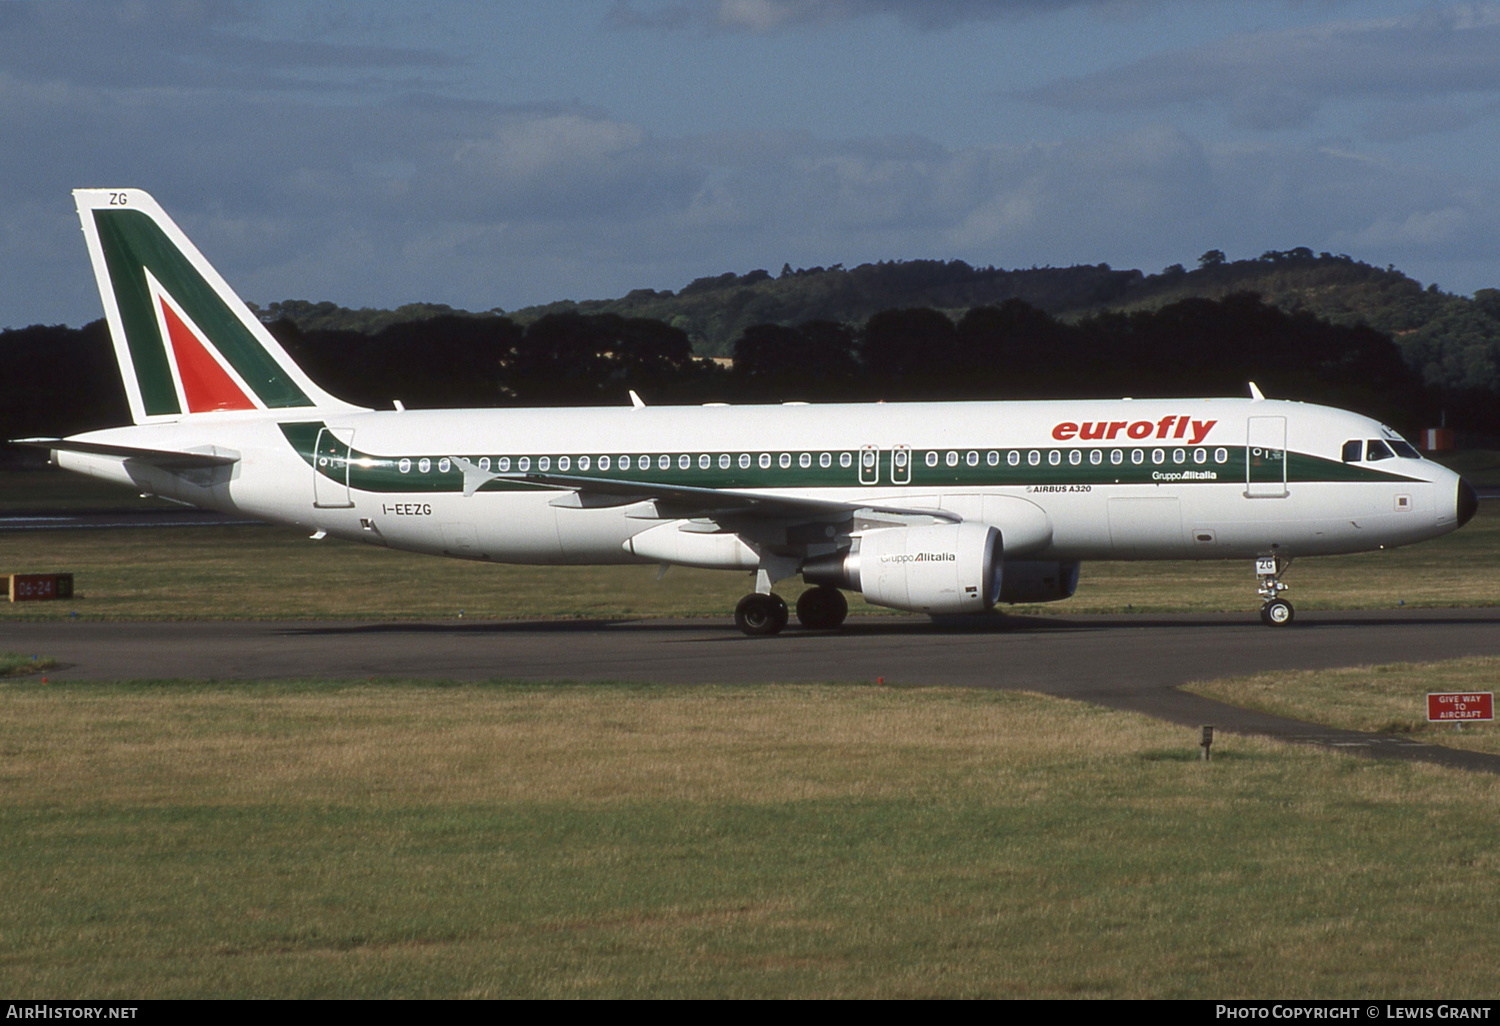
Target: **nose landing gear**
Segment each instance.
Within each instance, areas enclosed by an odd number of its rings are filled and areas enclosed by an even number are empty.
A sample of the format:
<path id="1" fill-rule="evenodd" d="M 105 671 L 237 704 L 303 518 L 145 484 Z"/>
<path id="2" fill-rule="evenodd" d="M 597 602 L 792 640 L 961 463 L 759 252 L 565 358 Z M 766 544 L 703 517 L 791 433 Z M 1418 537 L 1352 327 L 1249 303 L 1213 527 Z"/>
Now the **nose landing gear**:
<path id="1" fill-rule="evenodd" d="M 1260 613 L 1260 618 L 1265 625 L 1276 627 L 1289 625 L 1293 620 L 1295 613 L 1292 604 L 1280 595 L 1289 587 L 1280 580 L 1292 561 L 1273 555 L 1256 558 L 1255 568 L 1259 583 L 1258 593 L 1264 601 Z"/>

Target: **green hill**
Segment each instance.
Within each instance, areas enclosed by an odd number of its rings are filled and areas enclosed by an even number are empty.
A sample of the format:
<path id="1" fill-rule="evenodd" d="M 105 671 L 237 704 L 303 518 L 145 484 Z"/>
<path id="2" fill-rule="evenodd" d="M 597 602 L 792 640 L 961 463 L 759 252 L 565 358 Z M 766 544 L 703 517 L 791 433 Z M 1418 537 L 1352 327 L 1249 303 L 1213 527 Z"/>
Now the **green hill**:
<path id="1" fill-rule="evenodd" d="M 1369 326 L 1395 339 L 1407 363 L 1430 383 L 1449 389 L 1500 390 L 1500 289 L 1482 289 L 1471 299 L 1424 286 L 1392 267 L 1380 268 L 1344 256 L 1299 249 L 1267 252 L 1257 259 L 1230 261 L 1217 251 L 1208 252 L 1191 271 L 1178 264 L 1155 275 L 1101 265 L 1013 270 L 973 267 L 961 261 L 890 261 L 853 267 L 783 268 L 779 276 L 760 270 L 699 278 L 677 291 L 636 290 L 619 299 L 559 302 L 512 311 L 505 315 L 523 327 L 549 314 L 568 312 L 660 320 L 686 332 L 699 356 L 727 356 L 745 329 L 758 324 L 799 325 L 816 319 L 860 325 L 882 309 L 930 307 L 956 318 L 970 309 L 1018 299 L 1067 321 L 1102 313 L 1155 309 L 1188 298 L 1218 298 L 1250 291 L 1287 312 L 1306 312 L 1337 324 Z M 287 318 L 304 330 L 338 328 L 372 332 L 392 323 L 465 312 L 416 303 L 393 311 L 347 310 L 330 303 L 284 301 L 261 311 L 266 320 Z M 496 309 L 470 316 L 499 316 Z"/>
<path id="2" fill-rule="evenodd" d="M 1197 270 L 1170 269 L 1141 279 L 1122 300 L 1108 305 L 1117 310 L 1154 309 L 1188 298 L 1221 298 L 1239 292 L 1256 292 L 1269 304 L 1290 312 L 1307 312 L 1337 325 L 1367 325 L 1393 338 L 1409 366 L 1420 371 L 1428 383 L 1448 388 L 1500 390 L 1500 289 L 1482 289 L 1471 299 L 1424 286 L 1392 267 L 1381 269 L 1347 257 L 1296 249 L 1265 254 L 1256 260 L 1224 261 L 1215 253 L 1206 254 Z"/>

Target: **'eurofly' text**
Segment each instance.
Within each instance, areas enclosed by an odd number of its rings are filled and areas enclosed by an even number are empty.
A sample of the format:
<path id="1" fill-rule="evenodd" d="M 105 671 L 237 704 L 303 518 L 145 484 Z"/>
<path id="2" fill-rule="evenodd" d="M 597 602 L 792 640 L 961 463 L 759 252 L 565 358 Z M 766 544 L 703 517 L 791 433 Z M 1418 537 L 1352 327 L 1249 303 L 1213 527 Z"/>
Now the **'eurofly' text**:
<path id="1" fill-rule="evenodd" d="M 1123 432 L 1126 437 L 1137 440 L 1149 438 L 1164 439 L 1184 439 L 1191 445 L 1200 444 L 1216 424 L 1216 420 L 1201 421 L 1182 416 L 1167 416 L 1154 423 L 1150 421 L 1099 421 L 1078 423 L 1062 421 L 1051 430 L 1052 437 L 1057 440 L 1114 440 Z"/>

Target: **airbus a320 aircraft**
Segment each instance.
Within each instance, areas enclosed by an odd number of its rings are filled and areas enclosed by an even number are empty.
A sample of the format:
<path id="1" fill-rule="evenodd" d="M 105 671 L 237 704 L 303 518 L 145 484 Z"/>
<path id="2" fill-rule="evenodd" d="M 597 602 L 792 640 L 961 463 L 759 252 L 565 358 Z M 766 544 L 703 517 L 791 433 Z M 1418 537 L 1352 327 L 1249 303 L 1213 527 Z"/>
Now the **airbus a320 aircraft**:
<path id="1" fill-rule="evenodd" d="M 799 573 L 811 586 L 795 604 L 803 628 L 836 629 L 848 613 L 843 588 L 881 606 L 932 614 L 979 613 L 997 604 L 1063 600 L 1075 592 L 1081 560 L 1253 559 L 1267 625 L 1292 622 L 1281 576 L 1293 557 L 1372 550 L 1438 537 L 1467 523 L 1478 506 L 1473 488 L 1374 420 L 1334 408 L 1265 399 L 1252 384 L 1250 399 L 993 402 L 816 405 L 443 410 L 365 410 L 331 396 L 300 369 L 148 193 L 133 189 L 74 192 L 130 406 L 133 425 L 28 443 L 51 449 L 58 465 L 194 505 L 298 526 L 325 536 L 471 560 L 540 564 L 650 563 L 749 571 L 756 583 L 736 608 L 735 622 L 747 635 L 776 635 L 789 621 L 788 605 L 771 589 Z"/>

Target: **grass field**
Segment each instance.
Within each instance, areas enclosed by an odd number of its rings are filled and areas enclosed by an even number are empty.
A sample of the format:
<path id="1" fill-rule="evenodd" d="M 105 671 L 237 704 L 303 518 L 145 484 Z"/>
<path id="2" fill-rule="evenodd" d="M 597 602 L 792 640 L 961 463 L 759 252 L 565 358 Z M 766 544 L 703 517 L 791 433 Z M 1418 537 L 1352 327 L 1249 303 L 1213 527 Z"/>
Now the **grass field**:
<path id="1" fill-rule="evenodd" d="M 474 618 L 728 616 L 749 587 L 747 574 L 674 568 L 659 582 L 655 567 L 549 568 L 492 565 L 428 557 L 333 540 L 314 542 L 298 532 L 276 527 L 0 532 L 0 573 L 74 572 L 76 595 L 74 602 L 0 604 L 0 622 L 8 618 L 325 618 L 430 618 L 463 616 Z M 1447 537 L 1407 548 L 1297 561 L 1285 579 L 1300 610 L 1494 605 L 1500 596 L 1500 503 L 1487 503 L 1469 526 Z M 1059 613 L 1094 612 L 1243 611 L 1252 617 L 1259 606 L 1249 562 L 1085 563 L 1077 595 L 1065 602 L 1013 611 Z M 884 613 L 850 595 L 852 614 Z M 777 587 L 791 599 L 803 588 L 795 578 Z"/>
<path id="2" fill-rule="evenodd" d="M 1500 777 L 1351 757 L 1221 734 L 1213 763 L 1197 762 L 1196 732 L 1055 698 L 1013 693 L 846 685 L 730 687 L 325 682 L 44 684 L 25 658 L 0 656 L 0 782 L 0 992 L 38 996 L 173 997 L 1492 997 L 1498 957 Z M 658 583 L 653 568 L 561 569 L 485 566 L 306 538 L 273 527 L 0 533 L 0 572 L 74 571 L 77 601 L 0 607 L 0 617 L 343 617 L 727 615 L 746 583 L 739 575 L 675 570 Z M 1297 563 L 1287 579 L 1301 608 L 1493 603 L 1500 511 L 1488 507 L 1464 532 L 1414 548 Z M 1417 703 L 1425 690 L 1474 689 L 1496 672 L 1494 660 L 1212 682 L 1203 693 L 1318 721 L 1426 735 Z M 1252 574 L 1243 564 L 1087 564 L 1079 596 L 1050 610 L 1255 609 Z M 1460 743 L 1496 751 L 1493 729 L 1464 731 Z"/>
<path id="3" fill-rule="evenodd" d="M 1025 694 L 848 686 L 701 687 L 283 683 L 44 685 L 37 678 L 0 684 L 7 713 L 0 760 L 7 798 L 0 808 L 0 989 L 10 994 L 105 997 L 1493 997 L 1500 946 L 1500 851 L 1494 843 L 1500 779 L 1416 765 L 1376 762 L 1255 740 L 1221 737 L 1213 763 L 1197 762 L 1194 732 L 1066 701 Z"/>
<path id="4" fill-rule="evenodd" d="M 1292 671 L 1224 679 L 1190 686 L 1186 689 L 1241 707 L 1257 709 L 1280 715 L 1349 729 L 1401 734 L 1434 744 L 1500 754 L 1500 729 L 1493 723 L 1428 723 L 1425 696 L 1429 692 L 1496 692 L 1500 687 L 1500 658 L 1473 658 L 1433 664 L 1402 664 L 1323 671 Z"/>
<path id="5" fill-rule="evenodd" d="M 1473 450 L 1459 450 L 1449 453 L 1440 454 L 1437 458 L 1439 462 L 1461 474 L 1476 487 L 1491 487 L 1500 486 L 1500 451 L 1475 449 Z"/>
<path id="6" fill-rule="evenodd" d="M 56 665 L 55 660 L 49 657 L 4 652 L 0 652 L 0 677 L 14 676 L 28 674 L 51 668 Z"/>
<path id="7" fill-rule="evenodd" d="M 80 475 L 56 470 L 0 472 L 0 513 L 141 508 L 170 508 L 176 504 L 158 498 L 144 499 L 127 488 Z"/>

